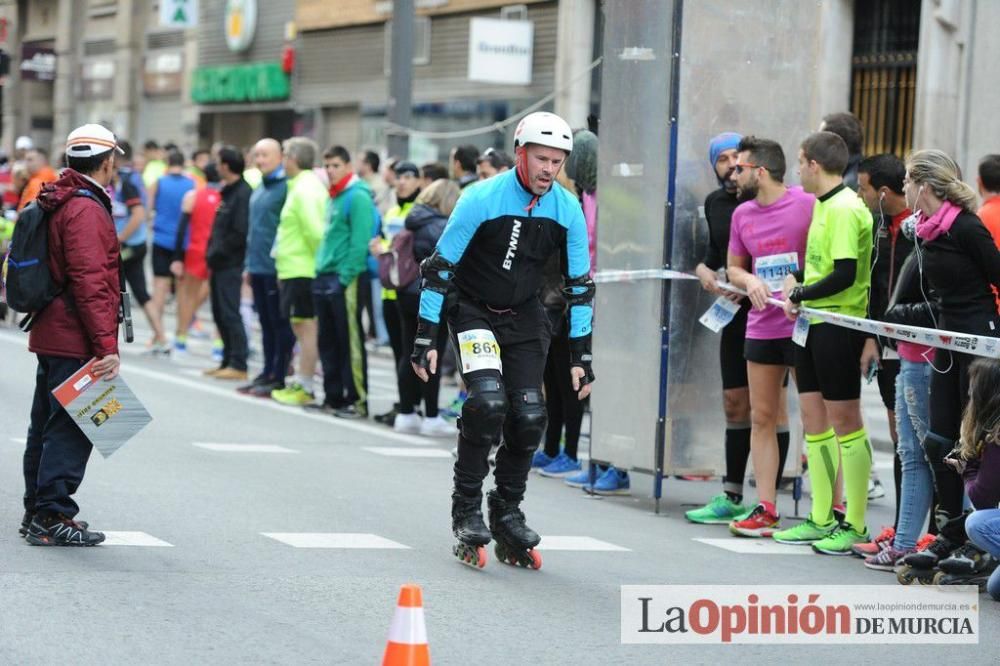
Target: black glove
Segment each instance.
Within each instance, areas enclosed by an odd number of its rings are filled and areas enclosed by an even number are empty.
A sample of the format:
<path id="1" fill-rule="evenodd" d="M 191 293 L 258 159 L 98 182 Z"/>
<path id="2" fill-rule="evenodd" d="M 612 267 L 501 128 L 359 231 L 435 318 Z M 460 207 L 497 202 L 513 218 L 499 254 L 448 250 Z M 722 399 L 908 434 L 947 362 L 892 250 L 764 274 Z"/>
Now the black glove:
<path id="1" fill-rule="evenodd" d="M 428 351 L 436 350 L 436 343 L 438 336 L 438 325 L 431 322 L 423 318 L 419 318 L 411 356 L 410 359 L 412 363 L 429 371 Z"/>
<path id="2" fill-rule="evenodd" d="M 595 382 L 595 376 L 592 369 L 591 335 L 578 338 L 571 338 L 569 342 L 571 359 L 570 363 L 571 367 L 581 367 L 584 371 L 584 376 L 580 381 L 581 386 Z"/>

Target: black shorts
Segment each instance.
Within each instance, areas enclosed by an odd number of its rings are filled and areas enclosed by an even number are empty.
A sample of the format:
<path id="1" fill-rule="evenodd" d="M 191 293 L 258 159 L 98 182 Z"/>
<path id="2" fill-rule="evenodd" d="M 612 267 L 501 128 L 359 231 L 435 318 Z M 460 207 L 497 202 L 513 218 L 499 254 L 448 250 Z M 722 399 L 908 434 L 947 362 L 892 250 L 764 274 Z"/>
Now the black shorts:
<path id="1" fill-rule="evenodd" d="M 152 258 L 152 263 L 153 273 L 155 277 L 173 277 L 170 268 L 174 255 L 174 251 L 162 247 L 157 245 L 153 245 Z"/>
<path id="2" fill-rule="evenodd" d="M 863 334 L 857 331 L 827 323 L 817 323 L 810 326 L 806 347 L 795 346 L 796 383 L 800 394 L 815 392 L 820 392 L 825 400 L 836 401 L 855 400 L 860 398 L 861 386 L 860 358 L 866 338 Z"/>
<path id="3" fill-rule="evenodd" d="M 719 353 L 723 390 L 743 388 L 748 386 L 746 363 L 744 356 L 744 343 L 749 307 L 744 305 L 729 324 L 722 329 Z"/>
<path id="4" fill-rule="evenodd" d="M 293 278 L 280 281 L 280 292 L 279 297 L 282 316 L 287 319 L 311 319 L 315 317 L 315 312 L 312 291 L 313 278 Z"/>
<path id="5" fill-rule="evenodd" d="M 795 346 L 790 337 L 779 339 L 746 339 L 744 353 L 746 361 L 766 365 L 773 365 L 791 367 L 795 367 Z"/>
<path id="6" fill-rule="evenodd" d="M 147 288 L 144 266 L 147 249 L 146 244 L 132 246 L 125 245 L 121 247 L 122 265 L 124 276 L 135 300 L 140 307 L 145 305 L 150 299 Z"/>
<path id="7" fill-rule="evenodd" d="M 896 396 L 895 385 L 897 376 L 900 370 L 900 361 L 896 359 L 883 359 L 877 375 L 878 386 L 883 403 L 887 410 L 894 411 Z"/>

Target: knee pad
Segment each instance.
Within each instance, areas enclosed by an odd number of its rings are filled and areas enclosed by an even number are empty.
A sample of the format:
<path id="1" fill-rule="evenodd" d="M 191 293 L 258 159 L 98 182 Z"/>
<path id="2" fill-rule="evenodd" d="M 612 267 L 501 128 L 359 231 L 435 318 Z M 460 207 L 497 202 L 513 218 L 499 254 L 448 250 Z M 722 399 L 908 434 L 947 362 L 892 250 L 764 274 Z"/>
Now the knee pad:
<path id="1" fill-rule="evenodd" d="M 499 443 L 508 407 L 504 386 L 498 378 L 485 377 L 472 380 L 469 384 L 467 398 L 462 408 L 462 416 L 459 423 L 462 436 L 469 442 L 479 446 L 488 447 Z"/>
<path id="2" fill-rule="evenodd" d="M 547 424 L 547 413 L 540 389 L 520 389 L 508 392 L 510 408 L 506 431 L 506 445 L 512 449 L 521 451 L 532 452 L 537 449 L 545 432 Z"/>

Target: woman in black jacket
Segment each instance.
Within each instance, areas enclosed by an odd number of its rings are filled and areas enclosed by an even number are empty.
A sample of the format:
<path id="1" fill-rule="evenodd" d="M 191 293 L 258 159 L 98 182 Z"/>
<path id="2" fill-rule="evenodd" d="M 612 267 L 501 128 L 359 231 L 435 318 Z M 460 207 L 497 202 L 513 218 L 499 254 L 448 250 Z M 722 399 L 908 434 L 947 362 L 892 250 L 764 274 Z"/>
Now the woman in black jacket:
<path id="1" fill-rule="evenodd" d="M 399 314 L 403 333 L 402 350 L 398 371 L 399 411 L 393 424 L 395 431 L 435 437 L 454 436 L 457 432 L 455 426 L 442 418 L 439 413 L 438 401 L 441 378 L 440 372 L 430 375 L 429 381 L 425 383 L 418 378 L 409 365 L 419 315 L 420 279 L 397 291 Z M 413 254 L 417 264 L 432 254 L 460 195 L 459 187 L 453 181 L 438 179 L 421 192 L 405 220 L 405 229 L 413 235 Z M 442 358 L 447 340 L 447 327 L 442 325 L 437 343 L 438 357 Z M 424 419 L 414 411 L 423 399 L 424 405 Z"/>
<path id="2" fill-rule="evenodd" d="M 908 161 L 904 193 L 911 209 L 917 212 L 916 233 L 919 245 L 915 251 L 923 277 L 936 295 L 938 311 L 937 328 L 976 335 L 996 337 L 1000 334 L 1000 321 L 991 285 L 1000 286 L 1000 255 L 990 234 L 975 213 L 977 197 L 970 187 L 961 181 L 958 165 L 941 150 L 923 150 L 913 154 Z M 931 470 L 938 499 L 935 516 L 938 526 L 962 514 L 963 492 L 962 479 L 943 461 L 958 442 L 962 412 L 968 399 L 969 367 L 974 359 L 972 355 L 939 349 L 934 356 L 930 388 L 929 427 L 922 444 Z M 943 556 L 950 544 L 937 544 L 934 555 Z"/>

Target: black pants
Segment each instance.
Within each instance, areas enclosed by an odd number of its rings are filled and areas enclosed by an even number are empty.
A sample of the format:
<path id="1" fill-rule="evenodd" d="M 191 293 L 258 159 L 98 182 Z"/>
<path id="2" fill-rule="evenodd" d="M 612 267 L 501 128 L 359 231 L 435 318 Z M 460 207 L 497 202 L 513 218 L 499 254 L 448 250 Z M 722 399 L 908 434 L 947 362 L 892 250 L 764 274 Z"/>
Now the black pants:
<path id="1" fill-rule="evenodd" d="M 958 441 L 963 409 L 968 402 L 969 368 L 975 357 L 970 355 L 937 349 L 933 363 L 937 370 L 931 375 L 928 431 L 924 439 L 923 446 L 931 471 L 938 503 L 936 508 L 954 518 L 962 513 L 964 486 L 962 479 L 955 470 L 944 462 L 945 457 Z"/>
<path id="2" fill-rule="evenodd" d="M 25 483 L 24 506 L 26 510 L 49 514 L 63 514 L 71 518 L 78 513 L 79 507 L 71 497 L 81 484 L 92 448 L 90 442 L 50 392 L 57 387 L 85 364 L 86 360 L 39 355 L 34 394 L 23 464 Z"/>
<path id="3" fill-rule="evenodd" d="M 524 494 L 532 456 L 543 437 L 545 416 L 541 390 L 543 373 L 551 335 L 550 323 L 541 303 L 535 298 L 512 310 L 495 312 L 460 295 L 448 309 L 448 321 L 453 341 L 459 352 L 459 369 L 470 392 L 462 411 L 457 460 L 454 466 L 455 491 L 467 496 L 480 496 L 483 482 L 489 471 L 488 458 L 491 443 L 498 443 L 502 433 L 504 441 L 496 456 L 495 480 L 498 491 L 509 501 L 520 501 Z M 492 331 L 500 350 L 502 372 L 494 369 L 468 370 L 459 339 L 461 333 L 476 329 Z M 480 379 L 493 380 L 498 392 L 507 396 L 498 420 L 496 403 L 478 399 L 476 385 Z M 486 433 L 485 437 L 473 438 L 472 432 Z"/>
<path id="4" fill-rule="evenodd" d="M 295 342 L 295 337 L 288 319 L 282 315 L 276 275 L 251 274 L 250 278 L 255 307 L 260 321 L 264 362 L 262 374 L 270 382 L 283 382 L 290 364 Z"/>
<path id="5" fill-rule="evenodd" d="M 403 336 L 399 312 L 397 299 L 383 299 L 383 316 L 394 358 L 397 369 L 402 356 L 402 338 Z"/>
<path id="6" fill-rule="evenodd" d="M 132 246 L 122 246 L 121 251 L 123 273 L 134 298 L 141 308 L 150 300 L 147 286 L 144 266 L 147 250 L 146 244 Z"/>
<path id="7" fill-rule="evenodd" d="M 436 346 L 439 362 L 438 372 L 430 376 L 428 382 L 421 381 L 413 371 L 410 362 L 419 314 L 419 294 L 410 294 L 400 292 L 397 301 L 400 317 L 402 354 L 397 366 L 397 373 L 399 397 L 399 413 L 411 415 L 423 399 L 425 407 L 424 415 L 431 419 L 439 415 L 438 403 L 442 373 L 440 369 L 440 362 L 443 357 L 447 340 L 447 326 L 441 326 Z"/>
<path id="8" fill-rule="evenodd" d="M 240 312 L 240 307 L 242 280 L 242 269 L 238 267 L 220 269 L 213 269 L 210 276 L 210 290 L 212 314 L 224 346 L 222 366 L 242 371 L 247 371 L 248 344 L 246 334 Z"/>
<path id="9" fill-rule="evenodd" d="M 364 343 L 357 299 L 358 289 L 358 278 L 347 286 L 342 285 L 337 274 L 317 275 L 312 285 L 314 305 L 318 326 L 318 350 L 324 373 L 325 404 L 337 408 L 353 404 L 367 413 L 367 358 Z"/>
<path id="10" fill-rule="evenodd" d="M 371 276 L 367 271 L 358 276 L 358 294 L 359 310 L 362 314 L 367 313 L 367 318 L 370 325 L 370 330 L 364 332 L 365 339 L 376 338 L 373 302 L 373 298 Z"/>
<path id="11" fill-rule="evenodd" d="M 544 450 L 547 456 L 554 457 L 558 455 L 563 433 L 565 427 L 565 439 L 564 452 L 572 459 L 577 459 L 579 441 L 584 411 L 584 404 L 573 390 L 570 364 L 569 327 L 566 315 L 561 312 L 547 312 L 553 332 L 551 344 L 546 362 L 544 373 L 545 396 L 548 421 Z"/>

